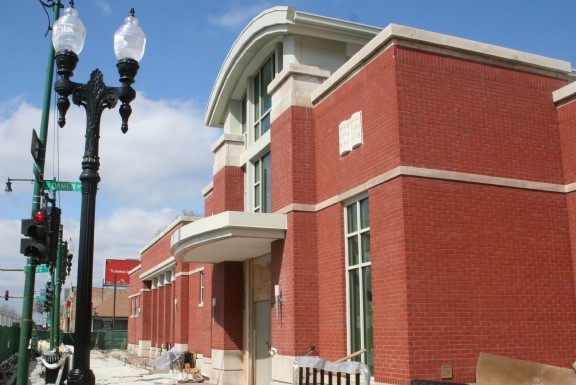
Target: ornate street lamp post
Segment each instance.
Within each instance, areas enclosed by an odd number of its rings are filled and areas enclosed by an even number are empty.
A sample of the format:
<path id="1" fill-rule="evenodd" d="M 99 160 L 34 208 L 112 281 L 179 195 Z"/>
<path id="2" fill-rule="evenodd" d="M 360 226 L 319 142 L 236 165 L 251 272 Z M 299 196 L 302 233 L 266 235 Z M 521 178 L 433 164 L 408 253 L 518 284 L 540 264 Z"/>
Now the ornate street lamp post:
<path id="1" fill-rule="evenodd" d="M 128 129 L 128 119 L 131 113 L 130 103 L 137 95 L 131 86 L 139 68 L 138 64 L 144 53 L 146 38 L 135 17 L 133 8 L 123 24 L 114 34 L 114 49 L 118 62 L 117 66 L 120 77 L 121 87 L 109 87 L 104 84 L 102 73 L 97 69 L 92 72 L 90 80 L 85 84 L 70 81 L 78 60 L 78 56 L 84 45 L 85 29 L 71 0 L 70 7 L 65 10 L 64 15 L 54 23 L 52 37 L 55 53 L 55 60 L 59 77 L 53 87 L 59 96 L 57 103 L 59 115 L 58 122 L 61 128 L 65 125 L 65 115 L 70 105 L 68 98 L 71 94 L 73 103 L 85 108 L 87 118 L 85 147 L 80 178 L 82 186 L 82 196 L 78 258 L 77 293 L 77 309 L 75 323 L 76 337 L 75 341 L 73 369 L 69 374 L 67 385 L 81 384 L 86 385 L 95 385 L 95 377 L 90 368 L 90 337 L 92 318 L 91 312 L 95 214 L 97 186 L 100 178 L 98 171 L 100 162 L 98 156 L 101 114 L 105 108 L 114 108 L 119 99 L 122 103 L 119 110 L 122 120 L 121 131 L 126 133 Z"/>

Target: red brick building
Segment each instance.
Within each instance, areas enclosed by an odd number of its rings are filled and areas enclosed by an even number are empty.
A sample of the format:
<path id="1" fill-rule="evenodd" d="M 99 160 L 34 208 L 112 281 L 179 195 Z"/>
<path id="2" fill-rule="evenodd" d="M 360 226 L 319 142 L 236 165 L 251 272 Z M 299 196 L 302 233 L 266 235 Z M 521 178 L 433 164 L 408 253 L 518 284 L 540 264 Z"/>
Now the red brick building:
<path id="1" fill-rule="evenodd" d="M 576 88 L 571 82 L 571 63 L 394 24 L 381 29 L 277 7 L 260 14 L 242 31 L 227 55 L 210 96 L 206 116 L 207 125 L 224 130 L 214 147 L 214 180 L 205 190 L 205 218 L 181 218 L 143 250 L 141 269 L 133 272 L 131 295 L 135 310 L 130 321 L 130 347 L 144 354 L 158 354 L 159 349 L 173 346 L 198 352 L 202 371 L 214 384 L 290 384 L 293 359 L 315 346 L 321 357 L 334 360 L 367 348 L 359 358 L 369 365 L 376 383 L 407 384 L 414 378 L 474 382 L 478 353 L 488 352 L 565 367 L 574 361 L 576 341 L 576 300 L 574 266 L 576 258 Z"/>

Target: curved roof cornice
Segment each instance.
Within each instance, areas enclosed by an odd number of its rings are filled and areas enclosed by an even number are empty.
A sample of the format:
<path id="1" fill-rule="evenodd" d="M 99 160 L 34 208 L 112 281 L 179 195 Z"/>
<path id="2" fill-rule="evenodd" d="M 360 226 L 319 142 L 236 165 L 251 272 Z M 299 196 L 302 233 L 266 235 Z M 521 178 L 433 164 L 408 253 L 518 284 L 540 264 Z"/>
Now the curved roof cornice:
<path id="1" fill-rule="evenodd" d="M 380 32 L 381 28 L 374 27 L 337 19 L 300 12 L 291 7 L 282 6 L 267 9 L 254 18 L 243 30 L 233 44 L 226 57 L 215 81 L 208 103 L 205 115 L 205 123 L 212 127 L 222 127 L 224 123 L 226 108 L 233 92 L 237 85 L 241 80 L 246 68 L 251 62 L 254 56 L 265 46 L 273 42 L 280 37 L 287 34 L 325 38 L 338 41 L 363 45 Z"/>

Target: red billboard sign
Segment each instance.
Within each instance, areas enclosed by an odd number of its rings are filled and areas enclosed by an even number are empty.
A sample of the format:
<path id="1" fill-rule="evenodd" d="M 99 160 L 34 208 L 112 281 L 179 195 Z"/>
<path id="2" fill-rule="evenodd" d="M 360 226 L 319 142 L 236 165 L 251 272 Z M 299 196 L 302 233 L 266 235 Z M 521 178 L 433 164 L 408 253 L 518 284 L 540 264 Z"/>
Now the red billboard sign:
<path id="1" fill-rule="evenodd" d="M 103 285 L 107 285 L 111 286 L 115 285 L 120 286 L 128 286 L 130 283 L 130 279 L 129 272 L 140 264 L 140 260 L 126 259 L 106 259 L 105 263 L 104 276 L 104 280 Z"/>

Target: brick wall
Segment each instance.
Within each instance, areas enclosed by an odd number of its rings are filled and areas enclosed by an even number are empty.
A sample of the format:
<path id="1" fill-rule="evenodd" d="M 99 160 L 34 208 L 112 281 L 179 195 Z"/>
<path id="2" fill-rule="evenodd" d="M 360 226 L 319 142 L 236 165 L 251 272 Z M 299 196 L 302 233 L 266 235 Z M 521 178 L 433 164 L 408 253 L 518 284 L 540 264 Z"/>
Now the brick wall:
<path id="1" fill-rule="evenodd" d="M 402 176 L 370 190 L 374 314 L 375 380 L 404 385 L 414 378 L 439 379 L 441 365 L 452 364 L 455 382 L 474 382 L 477 353 L 484 351 L 568 367 L 573 359 L 570 349 L 576 343 L 574 281 L 570 227 L 576 199 L 561 194 Z M 314 108 L 317 196 L 319 202 L 337 195 L 401 165 L 552 183 L 564 183 L 564 172 L 572 179 L 576 176 L 576 158 L 572 153 L 574 110 L 561 111 L 559 118 L 550 93 L 566 83 L 561 79 L 394 46 L 364 66 Z M 320 270 L 319 291 L 321 299 L 344 278 L 344 263 L 329 260 L 344 260 L 341 205 L 318 212 L 318 254 Z M 357 111 L 362 111 L 364 144 L 341 158 L 338 152 L 338 125 Z M 322 318 L 320 336 L 329 358 L 337 358 L 342 353 L 342 342 L 329 338 L 335 326 Z M 335 310 L 345 311 L 344 290 L 334 289 Z M 558 120 L 566 127 L 559 131 Z M 331 312 L 320 303 L 323 312 Z M 328 245 L 330 240 L 340 245 Z"/>
<path id="2" fill-rule="evenodd" d="M 563 166 L 565 182 L 566 185 L 576 182 L 576 104 L 574 98 L 562 102 L 558 108 L 558 117 L 562 149 Z M 576 192 L 570 192 L 567 196 L 568 211 L 570 227 L 571 243 L 571 251 L 573 258 L 573 269 L 576 281 L 576 247 Z"/>
<path id="3" fill-rule="evenodd" d="M 128 320 L 128 344 L 130 344 L 137 345 L 140 339 L 141 331 L 141 324 L 134 319 L 133 317 L 129 317 Z"/>
<path id="4" fill-rule="evenodd" d="M 312 344 L 318 346 L 318 324 L 320 315 L 318 311 L 318 280 L 316 244 L 316 219 L 313 213 L 292 212 L 287 214 L 288 226 L 289 230 L 284 241 L 277 241 L 272 244 L 272 257 L 271 264 L 272 282 L 278 282 L 282 290 L 283 302 L 281 309 L 281 320 L 276 320 L 275 314 L 271 315 L 272 323 L 272 345 L 278 349 L 278 353 L 284 355 L 304 355 L 308 353 Z M 276 312 L 273 307 L 272 312 Z"/>
<path id="5" fill-rule="evenodd" d="M 561 152 L 563 161 L 564 181 L 567 184 L 576 182 L 576 100 L 572 100 L 562 104 L 558 108 L 558 120 L 560 129 L 561 147 L 562 151 Z"/>
<path id="6" fill-rule="evenodd" d="M 213 198 L 213 194 L 211 191 L 204 199 L 204 216 L 214 215 Z"/>
<path id="7" fill-rule="evenodd" d="M 189 304 L 186 312 L 188 317 L 188 325 L 182 325 L 187 331 L 188 338 L 187 342 L 190 351 L 201 353 L 207 357 L 211 357 L 212 321 L 212 303 L 213 291 L 211 286 L 213 265 L 204 265 L 204 302 L 202 306 L 199 305 L 200 301 L 199 292 L 199 274 L 194 274 L 190 276 L 190 284 L 188 300 Z M 191 264 L 196 267 L 201 265 Z"/>
<path id="8" fill-rule="evenodd" d="M 150 291 L 146 291 L 141 294 L 140 303 L 140 307 L 141 311 L 138 318 L 138 322 L 141 324 L 141 328 L 142 332 L 140 339 L 150 341 L 152 338 L 152 294 Z"/>
<path id="9" fill-rule="evenodd" d="M 370 63 L 362 72 L 358 73 L 349 81 L 343 84 L 327 98 L 321 101 L 314 109 L 315 129 L 316 178 L 317 200 L 319 202 L 332 197 L 356 186 L 400 164 L 400 142 L 398 128 L 398 102 L 396 98 L 396 85 L 393 50 L 385 51 L 377 60 Z M 362 110 L 364 144 L 343 157 L 339 156 L 339 134 L 338 127 L 341 122 L 350 118 L 352 114 Z"/>
<path id="10" fill-rule="evenodd" d="M 210 214 L 216 214 L 227 211 L 244 211 L 244 172 L 240 167 L 225 166 L 214 175 L 213 182 L 214 188 L 210 198 Z"/>
<path id="11" fill-rule="evenodd" d="M 159 300 L 159 291 L 157 289 L 151 290 L 150 313 L 151 311 L 151 347 L 158 347 L 159 335 L 159 328 L 158 326 L 160 321 L 159 318 L 160 309 Z"/>
<path id="12" fill-rule="evenodd" d="M 408 297 L 407 286 L 407 271 L 404 205 L 402 201 L 403 191 L 402 180 L 398 178 L 388 183 L 378 186 L 369 192 L 372 266 L 372 281 L 374 325 L 373 335 L 375 367 L 374 380 L 389 383 L 407 383 L 406 379 L 415 379 L 411 375 L 411 348 L 409 344 L 409 308 L 412 298 Z M 430 355 L 441 356 L 441 352 L 429 352 L 426 356 L 419 357 L 426 360 Z M 436 378 L 439 372 L 436 370 L 431 378 Z M 433 272 L 426 272 L 427 276 L 433 275 Z"/>
<path id="13" fill-rule="evenodd" d="M 317 242 L 318 298 L 318 310 L 319 338 L 317 348 L 322 357 L 334 360 L 344 357 L 347 353 L 347 337 L 346 328 L 342 326 L 346 324 L 346 289 L 344 268 L 345 268 L 344 250 L 343 221 L 343 205 L 337 204 L 317 213 L 317 228 L 318 238 Z"/>
<path id="14" fill-rule="evenodd" d="M 299 203 L 310 204 L 315 203 L 315 178 L 316 174 L 315 159 L 313 114 L 311 109 L 302 107 L 292 107 L 274 121 L 271 131 L 272 181 L 272 208 L 273 212 L 291 203 Z"/>
<path id="15" fill-rule="evenodd" d="M 142 333 L 141 328 L 142 326 L 140 321 L 132 316 L 132 303 L 133 299 L 130 297 L 129 302 L 131 311 L 128 320 L 128 344 L 138 344 L 140 337 Z M 137 270 L 136 272 L 130 275 L 130 285 L 128 289 L 128 295 L 131 297 L 135 295 L 139 295 L 140 290 L 144 288 L 143 282 L 138 279 L 138 275 L 140 274 L 140 270 Z"/>
<path id="16" fill-rule="evenodd" d="M 244 284 L 242 263 L 238 262 L 225 262 L 214 265 L 211 283 L 212 287 L 212 294 L 217 301 L 214 321 L 212 324 L 212 341 L 211 345 L 212 349 L 233 350 L 241 350 L 243 346 L 243 318 Z"/>
<path id="17" fill-rule="evenodd" d="M 407 49 L 396 49 L 398 102 L 399 106 L 402 164 L 406 165 L 552 183 L 563 183 L 563 177 L 556 107 L 552 100 L 551 93 L 567 83 L 563 80 L 461 59 Z"/>
<path id="18" fill-rule="evenodd" d="M 182 227 L 182 224 L 179 225 L 169 233 L 164 236 L 156 242 L 143 252 L 141 256 L 141 268 L 139 274 L 143 273 L 163 262 L 171 256 L 170 249 L 171 236 L 176 229 Z"/>
<path id="19" fill-rule="evenodd" d="M 409 344 L 414 377 L 437 375 L 442 364 L 452 363 L 457 381 L 474 381 L 477 353 L 484 351 L 540 362 L 569 367 L 573 360 L 573 348 L 576 343 L 576 310 L 568 221 L 565 196 L 560 194 L 413 178 L 405 178 L 403 182 L 404 222 L 409 310 Z"/>
<path id="20" fill-rule="evenodd" d="M 173 341 L 175 343 L 187 343 L 188 339 L 188 333 L 189 315 L 193 308 L 194 303 L 191 297 L 190 288 L 189 284 L 192 278 L 188 275 L 179 275 L 176 279 L 173 285 L 174 287 L 174 298 L 178 300 L 174 310 L 174 318 Z M 184 269 L 188 270 L 190 264 L 184 263 L 177 265 L 178 270 L 183 271 Z"/>

